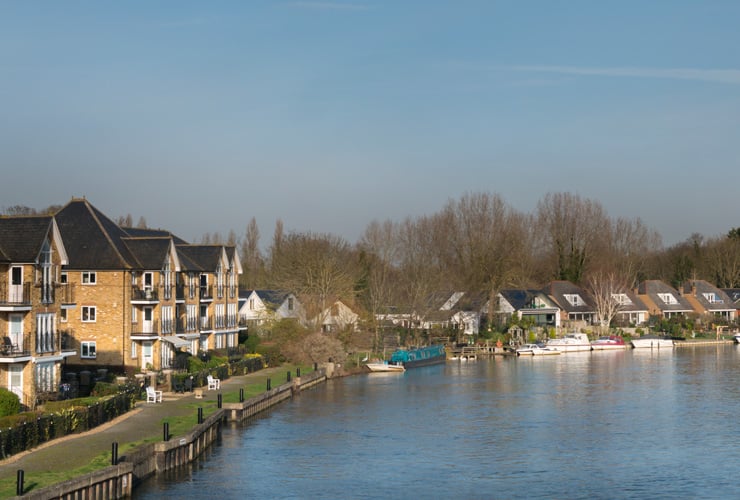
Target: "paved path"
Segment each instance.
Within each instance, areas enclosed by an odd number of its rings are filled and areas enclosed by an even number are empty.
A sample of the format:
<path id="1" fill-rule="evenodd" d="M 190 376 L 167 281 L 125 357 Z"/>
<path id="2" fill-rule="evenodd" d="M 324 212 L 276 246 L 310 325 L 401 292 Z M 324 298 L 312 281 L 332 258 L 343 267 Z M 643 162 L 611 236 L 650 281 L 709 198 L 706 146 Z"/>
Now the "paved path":
<path id="1" fill-rule="evenodd" d="M 121 448 L 125 443 L 137 442 L 147 438 L 159 437 L 163 435 L 163 419 L 176 416 L 197 415 L 197 407 L 202 405 L 204 401 L 216 401 L 218 391 L 204 389 L 204 400 L 195 399 L 192 393 L 185 394 L 165 393 L 162 403 L 149 403 L 138 401 L 135 409 L 113 421 L 81 434 L 75 434 L 46 443 L 30 451 L 20 453 L 0 462 L 0 479 L 15 478 L 19 469 L 24 470 L 26 482 L 30 481 L 35 472 L 64 471 L 77 469 L 89 463 L 96 457 L 102 454 L 111 452 L 112 443 L 117 442 Z M 286 369 L 279 366 L 240 376 L 235 376 L 222 381 L 221 392 L 237 391 L 239 387 L 272 376 L 285 375 Z"/>

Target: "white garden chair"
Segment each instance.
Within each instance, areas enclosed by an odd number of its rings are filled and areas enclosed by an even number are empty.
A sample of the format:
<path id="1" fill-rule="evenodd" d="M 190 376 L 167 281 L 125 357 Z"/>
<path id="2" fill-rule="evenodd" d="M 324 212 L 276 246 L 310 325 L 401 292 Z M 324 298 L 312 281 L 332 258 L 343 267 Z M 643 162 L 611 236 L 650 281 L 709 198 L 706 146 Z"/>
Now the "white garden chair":
<path id="1" fill-rule="evenodd" d="M 213 376 L 209 375 L 207 377 L 208 389 L 210 390 L 214 389 L 215 390 L 219 390 L 221 381 L 220 379 L 212 377 Z"/>
<path id="2" fill-rule="evenodd" d="M 146 389 L 147 399 L 147 403 L 151 402 L 153 403 L 162 402 L 162 390 L 155 390 L 153 387 L 149 386 Z"/>

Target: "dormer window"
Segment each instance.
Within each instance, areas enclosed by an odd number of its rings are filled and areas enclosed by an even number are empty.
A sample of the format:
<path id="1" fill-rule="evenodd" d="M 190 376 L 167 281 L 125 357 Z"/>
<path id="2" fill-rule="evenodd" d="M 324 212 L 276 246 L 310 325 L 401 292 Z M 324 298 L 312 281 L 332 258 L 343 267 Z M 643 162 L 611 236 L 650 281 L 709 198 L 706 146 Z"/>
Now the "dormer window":
<path id="1" fill-rule="evenodd" d="M 633 304 L 631 300 L 627 295 L 628 294 L 620 293 L 616 293 L 611 295 L 612 299 L 618 304 L 624 306 Z"/>
<path id="2" fill-rule="evenodd" d="M 702 294 L 707 301 L 708 303 L 712 304 L 719 303 L 723 303 L 723 300 L 719 298 L 717 294 L 712 292 L 708 292 L 710 293 L 704 293 Z"/>
<path id="3" fill-rule="evenodd" d="M 669 293 L 657 293 L 658 297 L 666 304 L 671 305 L 679 304 L 677 300 L 673 294 Z"/>
<path id="4" fill-rule="evenodd" d="M 564 294 L 564 298 L 573 306 L 582 306 L 586 305 L 584 300 L 583 300 L 579 294 Z"/>

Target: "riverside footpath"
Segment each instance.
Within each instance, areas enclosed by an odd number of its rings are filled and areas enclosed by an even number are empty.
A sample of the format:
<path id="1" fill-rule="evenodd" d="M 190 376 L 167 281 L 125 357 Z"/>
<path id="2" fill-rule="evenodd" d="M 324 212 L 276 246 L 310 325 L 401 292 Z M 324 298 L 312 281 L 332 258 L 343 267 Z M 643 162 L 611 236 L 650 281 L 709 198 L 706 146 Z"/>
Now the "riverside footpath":
<path id="1" fill-rule="evenodd" d="M 196 398 L 197 392 L 187 393 L 164 393 L 162 403 L 149 403 L 138 400 L 134 409 L 112 421 L 89 431 L 64 437 L 44 444 L 32 450 L 20 453 L 0 462 L 0 497 L 6 497 L 15 493 L 19 469 L 23 471 L 25 488 L 24 493 L 49 484 L 49 476 L 58 475 L 60 481 L 67 479 L 74 471 L 83 470 L 81 475 L 89 471 L 83 469 L 95 460 L 107 454 L 108 465 L 111 461 L 113 442 L 124 451 L 126 445 L 163 440 L 163 424 L 170 419 L 196 417 L 199 408 L 216 409 L 218 394 L 237 393 L 247 385 L 254 392 L 256 385 L 266 391 L 268 379 L 275 383 L 285 382 L 288 370 L 284 367 L 270 367 L 251 373 L 222 380 L 220 390 L 207 390 L 201 387 L 203 398 Z M 43 474 L 46 479 L 40 484 L 33 477 Z M 12 482 L 12 490 L 7 489 Z M 123 451 L 119 455 L 127 454 Z"/>

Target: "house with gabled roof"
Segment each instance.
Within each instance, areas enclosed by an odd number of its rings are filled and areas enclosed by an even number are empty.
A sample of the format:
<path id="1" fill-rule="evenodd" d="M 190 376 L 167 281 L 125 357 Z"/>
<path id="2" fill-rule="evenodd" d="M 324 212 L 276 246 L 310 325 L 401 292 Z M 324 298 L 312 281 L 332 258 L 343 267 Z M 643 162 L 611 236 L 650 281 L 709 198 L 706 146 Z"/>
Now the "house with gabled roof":
<path id="1" fill-rule="evenodd" d="M 545 327 L 558 327 L 561 325 L 560 314 L 560 308 L 548 294 L 541 290 L 537 289 L 502 289 L 497 296 L 498 300 L 497 313 L 502 316 L 503 323 L 513 316 L 521 318 L 527 318 L 533 320 L 536 326 Z"/>
<path id="2" fill-rule="evenodd" d="M 450 319 L 452 327 L 465 335 L 479 335 L 481 326 L 483 318 L 487 317 L 488 312 L 489 292 L 465 292 L 462 296 L 458 297 L 455 303 L 455 311 Z"/>
<path id="3" fill-rule="evenodd" d="M 1 216 L 0 221 L 0 340 L 0 385 L 17 395 L 22 405 L 27 408 L 33 408 L 37 402 L 52 397 L 57 393 L 61 379 L 62 365 L 65 359 L 74 355 L 74 347 L 68 342 L 70 332 L 64 328 L 60 320 L 76 307 L 75 296 L 75 285 L 63 280 L 61 270 L 68 262 L 68 255 L 56 222 L 52 216 Z"/>
<path id="4" fill-rule="evenodd" d="M 200 334 L 199 350 L 234 348 L 238 343 L 239 322 L 238 309 L 239 302 L 237 281 L 242 269 L 235 248 L 222 245 L 193 245 L 181 244 L 176 246 L 179 254 L 185 257 L 192 268 L 187 272 L 189 285 L 192 289 L 197 279 L 198 301 L 198 318 Z"/>
<path id="5" fill-rule="evenodd" d="M 542 289 L 561 310 L 561 320 L 564 326 L 566 322 L 572 323 L 579 322 L 589 325 L 594 324 L 597 320 L 597 314 L 591 298 L 586 290 L 568 281 L 560 280 L 552 281 Z"/>
<path id="6" fill-rule="evenodd" d="M 736 318 L 740 316 L 740 288 L 723 288 L 722 291 L 728 296 L 736 311 Z"/>
<path id="7" fill-rule="evenodd" d="M 638 296 L 636 290 L 624 290 L 621 292 L 612 294 L 612 299 L 620 306 L 613 320 L 614 323 L 620 326 L 637 325 L 644 324 L 648 319 L 649 313 L 648 308 L 645 304 Z"/>
<path id="8" fill-rule="evenodd" d="M 737 310 L 731 298 L 722 290 L 704 280 L 688 280 L 680 286 L 679 291 L 682 296 L 686 298 L 693 307 L 695 311 L 713 317 L 717 317 L 729 322 L 734 321 L 736 317 Z"/>
<path id="9" fill-rule="evenodd" d="M 328 333 L 345 330 L 356 330 L 359 326 L 359 315 L 350 307 L 340 300 L 336 300 L 334 303 L 319 313 L 312 321 L 313 324 L 319 326 L 322 332 Z"/>
<path id="10" fill-rule="evenodd" d="M 244 321 L 262 324 L 285 319 L 293 319 L 305 324 L 305 314 L 302 307 L 295 294 L 287 291 L 277 290 L 255 290 L 247 290 L 242 293 L 240 298 L 239 315 Z"/>
<path id="11" fill-rule="evenodd" d="M 647 308 L 650 316 L 660 316 L 666 318 L 684 315 L 696 312 L 688 300 L 675 289 L 661 280 L 645 280 L 638 285 L 637 295 Z"/>

